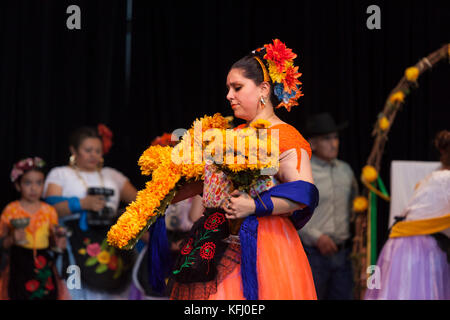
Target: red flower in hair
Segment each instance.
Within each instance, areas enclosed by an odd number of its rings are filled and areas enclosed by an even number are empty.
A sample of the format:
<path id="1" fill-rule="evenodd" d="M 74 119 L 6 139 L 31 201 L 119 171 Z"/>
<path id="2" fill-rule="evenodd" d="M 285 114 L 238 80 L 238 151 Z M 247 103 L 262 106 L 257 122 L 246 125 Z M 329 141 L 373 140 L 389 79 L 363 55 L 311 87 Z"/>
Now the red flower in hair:
<path id="1" fill-rule="evenodd" d="M 225 222 L 225 218 L 224 214 L 219 212 L 214 212 L 216 213 L 211 214 L 206 220 L 204 224 L 204 228 L 208 230 L 214 230 L 220 225 Z"/>
<path id="2" fill-rule="evenodd" d="M 298 56 L 292 52 L 292 49 L 287 48 L 285 44 L 278 39 L 274 39 L 272 44 L 265 44 L 266 52 L 264 59 L 270 60 L 274 62 L 277 67 L 279 72 L 284 72 L 285 66 L 286 61 L 293 60 Z"/>
<path id="3" fill-rule="evenodd" d="M 200 251 L 200 255 L 203 259 L 207 260 L 211 260 L 214 257 L 216 245 L 212 242 L 207 242 L 201 247 Z"/>
<path id="4" fill-rule="evenodd" d="M 193 248 L 192 243 L 193 245 L 193 240 L 191 237 L 182 249 L 181 248 L 181 253 L 182 255 L 186 255 L 190 253 L 191 252 Z"/>
<path id="5" fill-rule="evenodd" d="M 165 146 L 173 146 L 177 144 L 177 141 L 172 141 L 172 135 L 169 133 L 165 133 L 161 136 L 159 136 L 154 139 L 151 144 L 152 146 L 156 145 Z"/>
<path id="6" fill-rule="evenodd" d="M 102 138 L 103 146 L 103 154 L 107 154 L 112 146 L 112 139 L 113 135 L 111 131 L 107 126 L 103 124 L 99 124 L 97 129 L 99 134 Z"/>

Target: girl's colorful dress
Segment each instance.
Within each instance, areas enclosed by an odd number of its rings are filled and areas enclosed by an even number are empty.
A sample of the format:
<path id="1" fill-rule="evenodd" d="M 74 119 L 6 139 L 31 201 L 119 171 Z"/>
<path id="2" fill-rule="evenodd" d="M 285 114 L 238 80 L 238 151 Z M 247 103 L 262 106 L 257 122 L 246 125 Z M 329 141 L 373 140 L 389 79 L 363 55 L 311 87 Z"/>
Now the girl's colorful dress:
<path id="1" fill-rule="evenodd" d="M 223 172 L 219 171 L 212 165 L 206 165 L 203 194 L 203 201 L 206 209 L 204 216 L 194 224 L 191 233 L 191 237 L 187 239 L 175 268 L 173 281 L 171 285 L 171 299 L 217 299 L 221 300 L 238 299 L 245 299 L 241 271 L 241 243 L 236 231 L 236 221 L 230 223 L 225 219 L 224 212 L 220 207 L 232 191 L 232 184 Z M 272 216 L 258 217 L 257 244 L 257 263 L 258 299 L 275 299 L 279 300 L 296 299 L 317 299 L 311 271 L 309 264 L 296 229 L 288 215 L 274 215 Z M 301 149 L 306 150 L 311 157 L 311 150 L 309 144 L 293 126 L 282 124 L 270 128 L 279 130 L 280 162 L 289 161 L 300 172 Z M 261 179 L 255 188 L 259 193 L 269 189 L 279 183 L 275 178 L 270 179 Z M 257 197 L 253 191 L 252 196 Z"/>
<path id="2" fill-rule="evenodd" d="M 365 299 L 370 300 L 380 299 L 395 300 L 450 300 L 450 259 L 448 249 L 450 230 L 450 170 L 439 170 L 432 173 L 421 182 L 401 216 L 401 222 L 397 222 L 391 229 L 390 237 L 383 248 L 377 262 L 379 269 L 379 281 L 373 281 L 373 287 L 366 290 Z"/>
<path id="3" fill-rule="evenodd" d="M 49 240 L 51 227 L 58 224 L 58 220 L 56 210 L 51 206 L 41 201 L 40 209 L 36 213 L 30 214 L 21 206 L 19 201 L 15 201 L 6 206 L 0 218 L 1 231 L 5 225 L 12 230 L 11 220 L 21 218 L 29 218 L 30 222 L 25 231 L 27 243 L 23 245 L 14 245 L 10 248 L 9 261 L 2 273 L 0 277 L 0 296 L 2 300 L 8 299 L 15 300 L 38 300 L 71 299 L 64 282 L 59 276 L 55 267 L 52 254 L 49 251 Z"/>

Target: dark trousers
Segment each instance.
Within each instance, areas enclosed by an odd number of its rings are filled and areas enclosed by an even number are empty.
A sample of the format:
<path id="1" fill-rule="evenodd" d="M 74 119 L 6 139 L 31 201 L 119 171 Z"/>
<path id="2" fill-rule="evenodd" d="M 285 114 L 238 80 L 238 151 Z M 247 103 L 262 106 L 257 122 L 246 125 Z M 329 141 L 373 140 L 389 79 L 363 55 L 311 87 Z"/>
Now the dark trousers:
<path id="1" fill-rule="evenodd" d="M 353 297 L 353 282 L 352 265 L 350 257 L 351 248 L 343 248 L 333 255 L 329 256 L 323 256 L 318 249 L 314 247 L 304 246 L 312 271 L 318 300 L 351 300 Z"/>

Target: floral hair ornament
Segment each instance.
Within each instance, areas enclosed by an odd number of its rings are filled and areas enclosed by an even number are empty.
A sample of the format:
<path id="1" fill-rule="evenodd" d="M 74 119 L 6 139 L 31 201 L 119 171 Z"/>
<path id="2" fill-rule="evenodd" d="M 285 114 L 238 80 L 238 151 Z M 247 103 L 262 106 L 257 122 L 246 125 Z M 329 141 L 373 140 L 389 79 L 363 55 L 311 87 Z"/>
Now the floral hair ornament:
<path id="1" fill-rule="evenodd" d="M 175 140 L 172 140 L 172 134 L 168 133 L 163 133 L 163 135 L 161 136 L 156 137 L 151 143 L 152 146 L 159 145 L 164 147 L 166 146 L 170 146 L 172 147 L 174 146 L 179 142 Z"/>
<path id="2" fill-rule="evenodd" d="M 21 176 L 25 173 L 30 170 L 43 168 L 45 165 L 45 161 L 38 157 L 28 157 L 30 158 L 23 159 L 14 164 L 10 175 L 11 181 L 11 182 L 15 183 L 18 179 Z"/>
<path id="3" fill-rule="evenodd" d="M 107 154 L 112 146 L 112 139 L 113 135 L 111 131 L 107 126 L 103 124 L 99 124 L 97 128 L 98 133 L 101 137 L 102 139 L 103 149 L 103 153 L 104 155 Z"/>
<path id="4" fill-rule="evenodd" d="M 267 81 L 267 73 L 273 83 L 274 87 L 274 93 L 281 102 L 276 108 L 285 107 L 289 112 L 292 106 L 298 105 L 297 101 L 303 94 L 300 85 L 302 84 L 298 79 L 302 74 L 298 72 L 298 66 L 294 66 L 293 60 L 298 56 L 291 49 L 287 48 L 285 44 L 278 39 L 274 39 L 272 44 L 265 44 L 264 47 L 256 49 L 253 53 L 256 59 L 262 68 L 264 76 L 264 81 Z M 267 70 L 258 55 L 266 61 L 269 70 Z"/>

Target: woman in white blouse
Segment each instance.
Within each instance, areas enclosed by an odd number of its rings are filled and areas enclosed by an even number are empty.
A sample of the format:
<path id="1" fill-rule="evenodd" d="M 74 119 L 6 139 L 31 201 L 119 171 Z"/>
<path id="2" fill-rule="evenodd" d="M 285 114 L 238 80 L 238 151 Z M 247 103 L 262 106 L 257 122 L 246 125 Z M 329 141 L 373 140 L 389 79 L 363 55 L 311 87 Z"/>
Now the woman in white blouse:
<path id="1" fill-rule="evenodd" d="M 376 281 L 366 290 L 365 299 L 410 300 L 450 300 L 450 266 L 449 262 L 450 210 L 450 131 L 445 130 L 438 133 L 434 142 L 441 155 L 442 167 L 430 174 L 417 185 L 413 196 L 396 223 L 392 227 L 389 238 L 382 250 L 377 262 L 378 271 L 371 277 Z"/>
<path id="2" fill-rule="evenodd" d="M 129 281 L 129 265 L 133 260 L 132 253 L 120 253 L 106 244 L 106 234 L 117 215 L 120 202 L 128 203 L 134 200 L 137 193 L 136 189 L 122 173 L 115 169 L 108 167 L 103 167 L 103 156 L 112 142 L 108 139 L 112 136 L 105 133 L 105 129 L 87 127 L 83 127 L 76 130 L 70 137 L 70 149 L 71 155 L 69 165 L 53 168 L 49 173 L 45 182 L 44 193 L 46 200 L 54 206 L 65 225 L 73 231 L 68 251 L 71 262 L 81 268 L 81 288 L 70 288 L 73 299 L 115 299 L 126 298 Z"/>

